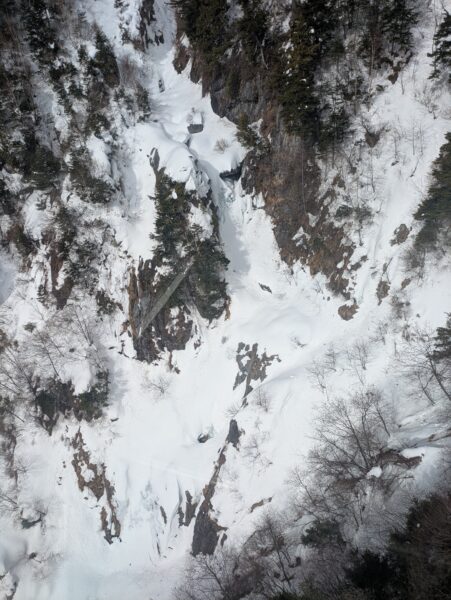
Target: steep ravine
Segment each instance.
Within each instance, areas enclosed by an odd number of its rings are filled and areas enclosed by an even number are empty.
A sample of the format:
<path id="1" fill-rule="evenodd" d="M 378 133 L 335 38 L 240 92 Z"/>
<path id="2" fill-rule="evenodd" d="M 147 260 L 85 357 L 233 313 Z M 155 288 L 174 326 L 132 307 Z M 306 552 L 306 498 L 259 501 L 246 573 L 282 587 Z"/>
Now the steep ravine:
<path id="1" fill-rule="evenodd" d="M 224 592 L 201 588 L 184 570 L 257 538 L 256 529 L 268 511 L 283 515 L 289 498 L 297 496 L 295 467 L 314 473 L 310 451 L 318 447 L 318 414 L 327 434 L 335 419 L 323 411 L 341 400 L 354 408 L 368 405 L 375 436 L 363 466 L 325 487 L 339 490 L 339 531 L 351 549 L 381 549 L 387 541 L 385 514 L 404 515 L 398 505 L 413 495 L 423 496 L 443 482 L 449 447 L 447 360 L 432 353 L 437 327 L 444 327 L 451 304 L 448 248 L 425 252 L 422 265 L 412 263 L 419 224 L 414 218 L 450 126 L 448 82 L 431 80 L 431 49 L 437 15 L 433 6 L 424 6 L 413 30 L 411 57 L 393 64 L 382 62 L 369 83 L 371 94 L 355 104 L 348 133 L 333 157 L 288 128 L 276 87 L 268 87 L 266 68 L 278 58 L 270 47 L 249 62 L 236 39 L 213 70 L 184 31 L 178 5 L 161 0 L 71 0 L 33 0 L 21 3 L 7 2 L 2 10 L 0 132 L 0 439 L 0 600 L 173 600 L 176 586 L 213 600 L 223 600 Z M 283 590 L 295 593 L 310 573 L 309 550 L 298 537 L 311 508 L 302 504 L 302 513 L 290 518 L 282 536 L 288 558 L 283 577 L 272 565 L 274 547 L 265 546 L 256 560 L 274 579 L 259 578 L 262 586 L 282 582 Z M 229 3 L 260 7 L 267 11 L 271 32 L 289 32 L 290 2 Z M 250 576 L 241 578 L 257 600 L 263 597 Z M 342 34 L 352 56 L 353 23 Z M 377 408 L 386 419 L 373 419 Z"/>

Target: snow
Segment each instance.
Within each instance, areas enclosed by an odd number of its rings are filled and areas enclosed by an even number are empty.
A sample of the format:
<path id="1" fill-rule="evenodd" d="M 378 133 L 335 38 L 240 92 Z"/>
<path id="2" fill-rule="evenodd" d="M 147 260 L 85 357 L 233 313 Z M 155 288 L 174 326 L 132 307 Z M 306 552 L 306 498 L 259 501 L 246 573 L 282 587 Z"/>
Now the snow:
<path id="1" fill-rule="evenodd" d="M 16 272 L 15 265 L 11 260 L 6 253 L 0 251 L 0 304 L 3 304 L 8 298 L 13 291 L 15 282 Z"/>
<path id="2" fill-rule="evenodd" d="M 14 600 L 114 600 L 171 599 L 172 590 L 181 577 L 192 539 L 194 520 L 189 527 L 179 527 L 177 510 L 184 507 L 186 489 L 198 503 L 226 438 L 232 411 L 242 431 L 238 450 L 229 446 L 212 504 L 220 525 L 227 527 L 228 544 L 248 535 L 258 512 L 250 514 L 251 505 L 272 496 L 272 506 L 283 507 L 290 470 L 311 447 L 312 419 L 323 399 L 307 369 L 333 345 L 339 356 L 337 370 L 328 376 L 328 386 L 339 395 L 358 388 L 358 382 L 345 363 L 345 353 L 352 341 L 374 337 L 380 323 L 388 323 L 386 341 L 373 342 L 365 382 L 379 386 L 398 408 L 399 431 L 389 443 L 403 449 L 403 456 L 423 456 L 416 477 L 422 486 L 439 477 L 440 449 L 428 443 L 428 435 L 442 431 L 444 423 L 431 424 L 431 410 L 402 399 L 391 369 L 396 345 L 400 343 L 402 323 L 395 321 L 388 299 L 378 306 L 376 288 L 385 262 L 392 290 L 399 290 L 404 277 L 403 247 L 390 244 L 395 228 L 402 223 L 415 228 L 412 215 L 426 186 L 429 170 L 449 127 L 449 93 L 437 93 L 436 116 L 415 99 L 415 89 L 427 81 L 432 28 L 427 27 L 415 58 L 399 82 L 382 92 L 365 115 L 374 129 L 386 128 L 381 141 L 362 161 L 361 181 L 371 162 L 378 193 L 364 189 L 375 212 L 374 222 L 366 228 L 358 253 L 369 258 L 356 273 L 354 293 L 359 309 L 352 321 L 344 322 L 336 312 L 344 300 L 331 296 L 321 275 L 314 278 L 298 263 L 291 268 L 281 262 L 269 218 L 262 209 L 262 199 L 253 199 L 237 184 L 225 183 L 218 175 L 237 166 L 246 154 L 237 141 L 235 125 L 213 114 L 209 98 L 188 77 L 189 68 L 178 75 L 172 65 L 174 24 L 166 3 L 156 0 L 157 27 L 164 31 L 165 44 L 150 49 L 144 63 L 153 109 L 151 121 L 123 127 L 115 160 L 122 178 L 127 206 L 114 205 L 104 210 L 120 246 L 107 260 L 108 273 L 101 282 L 123 304 L 125 312 L 103 326 L 101 346 L 111 372 L 111 394 L 105 418 L 89 423 L 62 419 L 51 436 L 33 423 L 25 424 L 15 451 L 27 467 L 19 476 L 19 502 L 30 510 L 45 507 L 47 527 L 24 530 L 14 520 L 2 518 L 3 538 L 0 542 L 0 572 L 9 570 L 20 582 Z M 135 361 L 131 340 L 121 332 L 127 305 L 128 270 L 153 254 L 155 176 L 150 160 L 156 150 L 166 174 L 201 191 L 211 187 L 220 222 L 220 237 L 230 263 L 227 278 L 231 313 L 209 326 L 193 313 L 198 333 L 183 351 L 174 352 L 170 360 L 180 373 L 169 368 L 169 356 L 152 366 Z M 101 504 L 88 489 L 79 490 L 72 464 L 74 450 L 70 441 L 80 430 L 93 463 L 104 464 L 113 489 L 122 538 L 108 545 L 99 526 Z M 449 266 L 445 261 L 426 270 L 424 280 L 404 290 L 413 320 L 433 328 L 442 325 L 450 305 Z M 37 277 L 22 282 L 14 296 L 16 269 L 3 253 L 0 257 L 0 301 L 13 316 L 10 327 L 21 337 L 24 323 L 39 319 L 36 301 Z M 236 354 L 239 343 L 258 344 L 258 353 L 279 356 L 267 368 L 267 379 L 253 386 L 265 391 L 270 401 L 267 412 L 258 407 L 255 389 L 249 396 L 247 406 L 242 406 L 244 383 L 233 390 L 237 370 Z M 89 19 L 98 22 L 119 54 L 123 51 L 120 23 L 135 31 L 139 1 L 128 2 L 120 15 L 113 0 L 83 1 Z M 85 390 L 92 376 L 87 361 L 81 360 L 64 366 L 65 377 L 73 380 L 77 391 Z M 108 146 L 93 136 L 88 143 L 102 173 L 109 169 Z M 390 133 L 396 128 L 419 138 L 422 149 L 413 151 L 412 136 L 399 139 L 399 161 L 394 165 Z M 27 214 L 34 232 L 42 231 L 41 217 L 31 201 Z M 212 225 L 200 209 L 192 209 L 190 218 L 209 233 Z M 255 459 L 248 448 L 253 435 L 260 445 L 261 457 Z M 188 134 L 188 123 L 204 123 L 203 132 Z M 7 595 L 11 577 L 0 580 L 0 594 Z M 212 437 L 201 445 L 196 438 L 207 431 Z M 380 478 L 381 467 L 374 467 L 367 477 Z M 159 378 L 167 382 L 166 391 L 158 392 Z M 165 524 L 160 506 L 168 517 Z M 221 140 L 224 151 L 216 150 Z"/>

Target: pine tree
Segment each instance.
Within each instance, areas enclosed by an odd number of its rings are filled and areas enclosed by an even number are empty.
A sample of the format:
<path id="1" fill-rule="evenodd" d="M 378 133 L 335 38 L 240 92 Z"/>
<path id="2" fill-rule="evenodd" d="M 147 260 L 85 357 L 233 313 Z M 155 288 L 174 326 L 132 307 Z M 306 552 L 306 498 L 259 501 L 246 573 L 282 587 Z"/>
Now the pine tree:
<path id="1" fill-rule="evenodd" d="M 241 0 L 243 11 L 243 15 L 237 25 L 239 38 L 246 54 L 249 59 L 254 63 L 263 50 L 263 45 L 268 32 L 268 17 L 267 12 L 261 7 L 261 0 Z"/>
<path id="2" fill-rule="evenodd" d="M 448 359 L 446 360 L 451 360 L 451 314 L 448 314 L 446 326 L 437 328 L 437 334 L 436 334 L 433 354 L 433 358 L 438 361 Z"/>
<path id="3" fill-rule="evenodd" d="M 157 212 L 156 223 L 156 231 L 155 238 L 159 244 L 155 255 L 160 259 L 170 263 L 174 268 L 177 267 L 180 259 L 180 250 L 186 242 L 189 228 L 188 218 L 189 208 L 189 193 L 185 191 L 183 184 L 174 182 L 162 172 L 158 172 L 156 184 L 156 208 Z"/>
<path id="4" fill-rule="evenodd" d="M 40 62 L 47 64 L 51 63 L 58 53 L 58 45 L 56 35 L 56 29 L 57 25 L 55 22 L 57 14 L 53 6 L 44 0 L 28 0 L 23 4 L 24 20 L 27 33 L 28 41 L 31 50 L 37 57 Z"/>
<path id="5" fill-rule="evenodd" d="M 441 75 L 442 69 L 446 72 L 448 72 L 448 81 L 451 85 L 451 14 L 445 11 L 443 18 L 433 38 L 433 52 L 427 56 L 433 57 L 433 71 L 430 77 L 432 79 L 437 78 Z"/>
<path id="6" fill-rule="evenodd" d="M 319 45 L 316 43 L 314 30 L 309 26 L 300 6 L 293 13 L 293 19 L 290 34 L 290 45 L 285 56 L 286 65 L 284 71 L 281 75 L 281 89 L 280 96 L 283 117 L 289 130 L 293 133 L 316 139 L 319 131 L 318 102 L 315 96 L 315 72 L 317 61 Z"/>
<path id="7" fill-rule="evenodd" d="M 446 143 L 441 147 L 439 156 L 433 164 L 431 183 L 426 197 L 415 214 L 415 219 L 423 221 L 423 226 L 417 237 L 416 245 L 432 246 L 436 242 L 438 231 L 449 229 L 451 222 L 451 132 L 446 135 Z"/>
<path id="8" fill-rule="evenodd" d="M 418 16 L 417 12 L 411 5 L 409 0 L 388 0 L 382 10 L 382 31 L 386 37 L 387 41 L 391 41 L 391 53 L 398 51 L 406 53 L 412 46 L 412 28 L 418 21 Z"/>
<path id="9" fill-rule="evenodd" d="M 96 39 L 95 43 L 96 49 L 96 55 L 90 60 L 89 71 L 91 75 L 96 76 L 100 73 L 108 86 L 113 87 L 117 86 L 119 83 L 119 71 L 115 55 L 110 43 L 104 34 L 99 29 L 96 34 Z"/>
<path id="10" fill-rule="evenodd" d="M 200 53 L 206 64 L 210 67 L 215 66 L 222 58 L 228 46 L 230 39 L 230 28 L 228 18 L 228 12 L 229 8 L 227 0 L 173 0 L 182 19 L 186 33 L 193 47 Z"/>

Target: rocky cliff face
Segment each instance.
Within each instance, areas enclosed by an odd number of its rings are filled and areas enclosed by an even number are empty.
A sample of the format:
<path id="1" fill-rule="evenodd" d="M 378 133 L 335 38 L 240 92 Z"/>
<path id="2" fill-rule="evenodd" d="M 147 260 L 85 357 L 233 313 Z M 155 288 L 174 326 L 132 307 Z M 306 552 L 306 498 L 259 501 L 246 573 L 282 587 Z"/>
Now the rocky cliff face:
<path id="1" fill-rule="evenodd" d="M 349 149 L 351 139 L 359 147 L 375 148 L 381 132 L 373 131 L 363 116 L 371 107 L 380 92 L 397 81 L 399 74 L 411 59 L 412 31 L 418 20 L 421 8 L 405 3 L 391 12 L 383 2 L 378 8 L 367 3 L 307 2 L 214 2 L 209 10 L 216 10 L 222 19 L 220 31 L 202 32 L 208 21 L 196 1 L 181 0 L 176 3 L 179 12 L 178 33 L 178 51 L 174 63 L 179 72 L 188 66 L 193 81 L 201 82 L 204 93 L 210 94 L 212 107 L 215 112 L 230 119 L 238 125 L 242 141 L 250 148 L 243 165 L 243 185 L 248 193 L 261 195 L 265 211 L 271 218 L 282 258 L 289 264 L 299 260 L 308 266 L 312 275 L 325 274 L 330 291 L 349 300 L 352 295 L 352 273 L 359 267 L 361 258 L 353 259 L 355 245 L 351 238 L 357 222 L 369 220 L 372 210 L 368 201 L 358 199 L 348 182 L 368 158 L 362 148 L 357 153 Z M 220 55 L 214 54 L 218 47 L 223 51 Z"/>

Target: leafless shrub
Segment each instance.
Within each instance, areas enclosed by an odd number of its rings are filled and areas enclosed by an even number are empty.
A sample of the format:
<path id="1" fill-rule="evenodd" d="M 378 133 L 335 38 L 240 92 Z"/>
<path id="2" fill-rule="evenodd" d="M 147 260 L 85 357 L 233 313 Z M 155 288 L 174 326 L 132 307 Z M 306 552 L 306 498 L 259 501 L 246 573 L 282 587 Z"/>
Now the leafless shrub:
<path id="1" fill-rule="evenodd" d="M 408 316 L 410 303 L 406 300 L 404 300 L 399 294 L 394 294 L 390 300 L 394 319 L 397 321 L 406 320 Z"/>
<path id="2" fill-rule="evenodd" d="M 326 397 L 328 396 L 327 379 L 328 375 L 337 371 L 338 353 L 332 344 L 326 350 L 321 360 L 315 359 L 312 362 L 307 368 L 309 374 L 309 378 L 313 385 L 323 393 Z"/>
<path id="3" fill-rule="evenodd" d="M 238 401 L 233 403 L 227 408 L 226 412 L 226 416 L 230 419 L 234 419 L 239 413 L 243 407 L 243 402 L 238 402 Z"/>
<path id="4" fill-rule="evenodd" d="M 255 405 L 262 409 L 266 413 L 270 411 L 271 405 L 271 399 L 267 391 L 263 387 L 259 387 L 253 394 L 254 400 Z"/>
<path id="5" fill-rule="evenodd" d="M 230 144 L 226 139 L 222 138 L 218 140 L 217 141 L 214 147 L 214 150 L 219 153 L 224 153 L 226 149 L 230 148 Z"/>
<path id="6" fill-rule="evenodd" d="M 300 565 L 300 560 L 296 552 L 299 544 L 292 526 L 283 513 L 268 510 L 257 523 L 254 532 L 246 541 L 241 552 L 241 564 L 246 565 L 248 572 L 259 574 L 253 591 L 264 598 L 274 598 L 281 594 L 292 593 L 296 590 L 296 580 L 297 570 Z"/>
<path id="7" fill-rule="evenodd" d="M 327 397 L 328 395 L 327 376 L 336 369 L 330 369 L 330 364 L 328 360 L 322 360 L 314 359 L 311 364 L 307 367 L 307 371 L 309 375 L 309 378 L 313 385 L 315 387 L 323 393 Z"/>
<path id="8" fill-rule="evenodd" d="M 423 106 L 424 106 L 429 113 L 432 114 L 434 119 L 438 118 L 437 117 L 437 112 L 439 108 L 437 101 L 437 90 L 430 82 L 426 81 L 420 89 L 415 89 L 414 92 L 415 99 Z"/>
<path id="9" fill-rule="evenodd" d="M 397 351 L 397 365 L 402 377 L 414 392 L 418 392 L 425 397 L 428 401 L 432 405 L 443 399 L 451 401 L 451 360 L 445 356 L 444 360 L 436 360 L 434 353 L 435 348 L 434 341 L 434 334 L 430 331 L 424 329 L 416 328 L 410 332 L 410 336 Z"/>
<path id="10" fill-rule="evenodd" d="M 186 571 L 183 585 L 175 591 L 177 600 L 240 600 L 252 593 L 252 598 L 273 598 L 282 593 L 294 592 L 296 588 L 295 577 L 301 560 L 295 556 L 298 542 L 290 530 L 290 525 L 282 514 L 268 511 L 257 523 L 254 531 L 239 549 L 225 546 L 218 548 L 213 556 L 200 555 L 190 561 Z"/>
<path id="11" fill-rule="evenodd" d="M 262 449 L 262 445 L 267 437 L 267 433 L 261 433 L 255 432 L 250 435 L 242 449 L 242 453 L 244 457 L 248 459 L 253 465 L 257 465 L 263 468 L 267 468 L 271 463 L 271 462 L 265 455 Z"/>
<path id="12" fill-rule="evenodd" d="M 118 65 L 120 77 L 121 85 L 126 89 L 136 89 L 138 85 L 139 81 L 139 68 L 136 62 L 128 55 L 124 55 L 118 59 Z"/>
<path id="13" fill-rule="evenodd" d="M 170 380 L 162 375 L 160 375 L 153 379 L 149 379 L 147 383 L 149 388 L 158 398 L 162 398 L 167 395 L 168 391 L 170 387 Z"/>
<path id="14" fill-rule="evenodd" d="M 346 350 L 346 354 L 348 362 L 348 369 L 354 373 L 361 384 L 364 385 L 366 378 L 366 370 L 370 355 L 369 346 L 367 342 L 363 340 L 357 340 Z"/>
<path id="15" fill-rule="evenodd" d="M 333 344 L 330 344 L 327 349 L 324 356 L 324 364 L 328 372 L 335 372 L 337 369 L 338 354 Z"/>
<path id="16" fill-rule="evenodd" d="M 1 511 L 12 513 L 17 512 L 19 508 L 17 501 L 13 498 L 11 494 L 0 489 L 0 507 Z"/>
<path id="17" fill-rule="evenodd" d="M 383 321 L 379 321 L 376 325 L 374 332 L 371 337 L 370 341 L 378 343 L 383 343 L 385 346 L 386 340 L 386 336 L 389 330 L 388 323 Z"/>
<path id="18" fill-rule="evenodd" d="M 9 342 L 0 355 L 0 386 L 1 394 L 4 398 L 2 402 L 2 408 L 8 412 L 14 411 L 11 404 L 11 400 L 24 400 L 33 397 L 35 388 L 34 381 L 34 368 L 27 355 L 21 352 L 21 349 L 16 342 Z"/>
<path id="19" fill-rule="evenodd" d="M 217 549 L 214 555 L 200 555 L 190 560 L 186 570 L 183 585 L 175 590 L 175 599 L 180 600 L 239 600 L 254 590 L 255 574 L 241 567 L 239 552 L 233 548 L 224 546 Z"/>
<path id="20" fill-rule="evenodd" d="M 310 365 L 307 369 L 309 374 L 309 378 L 314 386 L 327 396 L 327 392 L 326 377 L 328 372 L 324 364 L 319 361 L 314 359 Z"/>
<path id="21" fill-rule="evenodd" d="M 45 317 L 35 306 L 38 320 L 28 323 L 25 329 L 28 335 L 21 342 L 8 340 L 3 344 L 0 354 L 0 382 L 1 410 L 21 420 L 20 410 L 16 410 L 15 403 L 34 399 L 39 388 L 43 386 L 47 380 L 65 381 L 66 365 L 81 362 L 86 362 L 98 371 L 106 370 L 100 345 L 97 341 L 97 324 L 88 308 L 69 304 L 63 309 Z"/>

